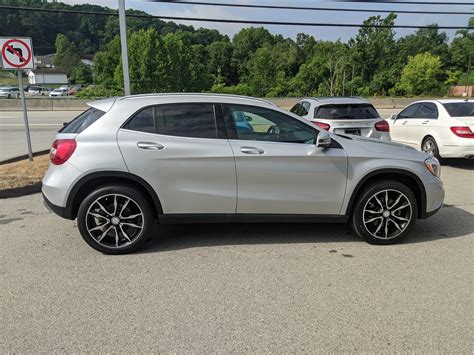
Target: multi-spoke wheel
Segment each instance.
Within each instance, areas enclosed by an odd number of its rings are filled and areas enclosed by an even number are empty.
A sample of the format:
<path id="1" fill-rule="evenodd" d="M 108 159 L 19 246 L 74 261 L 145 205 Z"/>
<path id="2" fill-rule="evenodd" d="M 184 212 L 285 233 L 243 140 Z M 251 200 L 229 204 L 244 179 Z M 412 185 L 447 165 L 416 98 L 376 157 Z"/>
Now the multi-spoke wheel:
<path id="1" fill-rule="evenodd" d="M 103 187 L 93 192 L 84 200 L 79 209 L 78 216 L 78 223 L 81 234 L 88 244 L 94 248 L 105 253 L 114 254 L 121 254 L 135 250 L 145 242 L 148 238 L 152 229 L 153 221 L 153 215 L 149 204 L 143 195 L 137 190 L 124 186 Z"/>
<path id="2" fill-rule="evenodd" d="M 433 157 L 436 157 L 439 161 L 441 158 L 439 154 L 439 150 L 436 142 L 434 138 L 430 137 L 428 137 L 423 140 L 422 145 L 422 151 L 428 154 Z"/>
<path id="3" fill-rule="evenodd" d="M 412 226 L 416 219 L 417 213 L 417 204 L 416 199 L 413 193 L 407 186 L 396 181 L 388 180 L 381 180 L 370 186 L 366 187 L 358 199 L 354 207 L 351 222 L 351 226 L 358 236 L 373 244 L 390 244 L 399 240 L 404 237 Z"/>

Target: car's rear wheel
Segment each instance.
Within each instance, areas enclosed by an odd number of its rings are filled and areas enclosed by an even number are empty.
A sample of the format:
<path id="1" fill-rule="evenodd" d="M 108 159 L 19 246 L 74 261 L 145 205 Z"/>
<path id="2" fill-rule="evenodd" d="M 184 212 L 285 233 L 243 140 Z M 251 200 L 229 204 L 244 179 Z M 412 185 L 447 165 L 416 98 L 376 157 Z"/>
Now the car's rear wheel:
<path id="1" fill-rule="evenodd" d="M 78 215 L 78 224 L 79 230 L 84 240 L 92 247 L 97 250 L 107 254 L 122 254 L 132 252 L 140 248 L 151 236 L 153 232 L 154 218 L 152 207 L 143 194 L 139 191 L 130 187 L 121 185 L 114 185 L 100 188 L 92 192 L 84 199 L 79 208 Z"/>
<path id="2" fill-rule="evenodd" d="M 438 146 L 434 138 L 430 137 L 428 137 L 423 140 L 422 146 L 422 150 L 426 153 L 433 157 L 436 157 L 439 161 L 441 158 L 439 152 Z"/>
<path id="3" fill-rule="evenodd" d="M 366 187 L 358 197 L 354 207 L 351 219 L 351 226 L 354 231 L 359 237 L 372 244 L 392 244 L 398 242 L 406 236 L 416 221 L 418 210 L 416 198 L 410 188 L 399 182 L 391 180 L 380 180 Z"/>

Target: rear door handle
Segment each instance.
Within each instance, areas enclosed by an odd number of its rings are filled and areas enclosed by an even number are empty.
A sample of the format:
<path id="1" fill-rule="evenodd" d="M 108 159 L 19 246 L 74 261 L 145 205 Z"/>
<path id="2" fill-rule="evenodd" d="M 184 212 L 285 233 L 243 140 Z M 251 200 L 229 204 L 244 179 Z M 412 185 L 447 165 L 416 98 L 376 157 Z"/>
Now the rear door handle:
<path id="1" fill-rule="evenodd" d="M 161 150 L 165 148 L 165 146 L 159 143 L 153 142 L 138 142 L 137 144 L 138 148 L 149 150 Z"/>
<path id="2" fill-rule="evenodd" d="M 431 121 L 428 120 L 426 120 L 421 123 L 423 124 L 427 124 Z"/>
<path id="3" fill-rule="evenodd" d="M 406 125 L 408 121 L 404 121 L 403 123 L 402 121 L 402 125 Z"/>
<path id="4" fill-rule="evenodd" d="M 249 147 L 245 146 L 240 148 L 240 151 L 245 154 L 264 154 L 265 152 L 265 150 L 259 148 L 253 147 Z"/>

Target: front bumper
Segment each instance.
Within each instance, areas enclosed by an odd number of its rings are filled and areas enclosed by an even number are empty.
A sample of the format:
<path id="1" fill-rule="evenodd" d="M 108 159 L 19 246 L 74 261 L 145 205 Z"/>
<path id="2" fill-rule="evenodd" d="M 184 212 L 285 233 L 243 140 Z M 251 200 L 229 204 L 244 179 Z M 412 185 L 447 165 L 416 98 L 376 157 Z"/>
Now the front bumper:
<path id="1" fill-rule="evenodd" d="M 442 206 L 444 201 L 445 193 L 442 181 L 438 178 L 427 172 L 423 180 L 425 186 L 426 198 L 426 205 L 424 209 L 420 215 L 420 219 L 425 219 L 430 217 L 434 215 Z"/>

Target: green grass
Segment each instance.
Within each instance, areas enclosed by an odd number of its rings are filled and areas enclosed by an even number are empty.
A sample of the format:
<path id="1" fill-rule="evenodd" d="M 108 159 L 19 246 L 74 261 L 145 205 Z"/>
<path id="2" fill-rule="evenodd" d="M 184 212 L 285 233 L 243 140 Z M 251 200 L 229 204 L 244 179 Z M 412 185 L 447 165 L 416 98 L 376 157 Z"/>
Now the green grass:
<path id="1" fill-rule="evenodd" d="M 0 87 L 3 86 L 18 86 L 18 79 L 15 73 L 7 71 L 0 71 Z M 28 78 L 23 76 L 22 81 L 24 85 L 28 85 Z"/>

